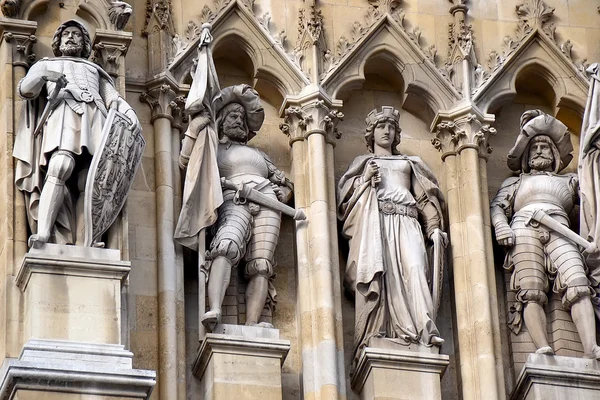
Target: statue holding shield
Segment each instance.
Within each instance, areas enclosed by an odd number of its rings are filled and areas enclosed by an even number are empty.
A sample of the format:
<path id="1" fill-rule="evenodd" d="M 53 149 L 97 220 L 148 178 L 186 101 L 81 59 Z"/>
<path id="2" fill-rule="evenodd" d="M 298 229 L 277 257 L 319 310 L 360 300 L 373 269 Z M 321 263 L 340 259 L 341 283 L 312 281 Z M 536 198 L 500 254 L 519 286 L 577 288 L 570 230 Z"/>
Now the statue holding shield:
<path id="1" fill-rule="evenodd" d="M 72 19 L 59 26 L 52 39 L 52 49 L 56 57 L 43 59 L 34 64 L 19 84 L 19 95 L 29 101 L 18 127 L 13 153 L 16 160 L 16 186 L 24 193 L 29 224 L 32 234 L 29 240 L 30 246 L 37 247 L 49 243 L 102 246 L 101 237 L 114 221 L 123 206 L 145 144 L 138 119 L 133 109 L 118 93 L 110 76 L 98 66 L 88 61 L 92 43 L 87 29 L 79 22 Z"/>

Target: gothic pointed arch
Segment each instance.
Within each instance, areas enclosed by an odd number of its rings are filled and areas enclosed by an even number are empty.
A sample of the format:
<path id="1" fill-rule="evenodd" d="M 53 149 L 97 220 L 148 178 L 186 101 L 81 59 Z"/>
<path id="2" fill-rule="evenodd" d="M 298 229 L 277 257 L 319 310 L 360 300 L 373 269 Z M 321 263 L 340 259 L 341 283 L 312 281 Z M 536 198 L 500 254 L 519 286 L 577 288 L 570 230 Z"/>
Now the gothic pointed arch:
<path id="1" fill-rule="evenodd" d="M 365 67 L 369 61 L 377 57 L 384 57 L 386 61 L 393 64 L 405 85 L 404 90 L 406 94 L 403 107 L 408 109 L 413 108 L 410 103 L 412 99 L 418 98 L 425 101 L 427 107 L 435 112 L 439 109 L 449 108 L 460 99 L 460 94 L 449 80 L 441 72 L 417 43 L 388 12 L 374 24 L 370 28 L 353 46 L 328 69 L 321 82 L 326 91 L 336 98 L 349 90 L 360 88 L 365 80 Z"/>
<path id="2" fill-rule="evenodd" d="M 214 36 L 213 49 L 218 49 L 222 43 L 235 41 L 237 47 L 247 55 L 252 63 L 252 76 L 255 81 L 255 86 L 268 85 L 276 89 L 279 98 L 283 99 L 286 95 L 299 93 L 303 88 L 309 84 L 309 80 L 301 70 L 286 54 L 281 46 L 256 18 L 242 0 L 234 0 L 229 3 L 211 19 L 212 28 L 210 33 Z M 172 61 L 168 69 L 180 84 L 184 84 L 189 78 L 190 71 L 194 64 L 197 53 L 197 46 L 200 39 L 199 35 L 186 45 Z"/>

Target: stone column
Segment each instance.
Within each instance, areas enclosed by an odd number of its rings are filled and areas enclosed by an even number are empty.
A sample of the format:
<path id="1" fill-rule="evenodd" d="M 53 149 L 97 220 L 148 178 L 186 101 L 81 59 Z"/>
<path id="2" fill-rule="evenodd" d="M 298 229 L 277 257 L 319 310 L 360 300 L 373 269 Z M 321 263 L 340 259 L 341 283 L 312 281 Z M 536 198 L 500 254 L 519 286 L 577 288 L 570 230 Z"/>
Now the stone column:
<path id="1" fill-rule="evenodd" d="M 21 347 L 19 316 L 21 301 L 20 290 L 13 284 L 20 260 L 27 251 L 28 224 L 23 194 L 14 185 L 14 163 L 12 152 L 18 120 L 21 114 L 23 103 L 17 93 L 17 84 L 25 75 L 29 66 L 34 59 L 32 47 L 37 40 L 34 35 L 37 28 L 37 22 L 0 18 L 1 39 L 0 46 L 0 74 L 2 81 L 0 88 L 0 118 L 1 124 L 0 137 L 0 264 L 4 267 L 0 277 L 1 290 L 4 294 L 0 306 L 2 318 L 0 322 L 0 357 L 17 357 Z"/>
<path id="2" fill-rule="evenodd" d="M 441 151 L 446 173 L 446 195 L 450 227 L 455 304 L 457 312 L 457 334 L 463 399 L 504 399 L 504 382 L 502 365 L 494 267 L 493 259 L 487 255 L 492 245 L 489 230 L 489 204 L 485 165 L 489 152 L 488 137 L 496 131 L 489 126 L 494 122 L 494 117 L 471 107 L 464 107 L 450 112 L 438 114 L 432 126 L 435 130 L 436 138 L 432 140 L 433 145 Z"/>
<path id="3" fill-rule="evenodd" d="M 181 245 L 174 243 L 175 249 L 175 267 L 177 276 L 176 279 L 177 339 L 177 365 L 178 387 L 178 398 L 182 400 L 186 400 L 186 349 L 185 326 L 185 307 L 184 269 L 183 250 Z M 182 181 L 182 172 L 179 166 L 179 156 L 182 140 L 181 138 L 187 118 L 183 114 L 186 97 L 182 96 L 178 96 L 171 103 L 171 110 L 173 118 L 172 129 L 172 160 L 173 182 L 174 206 L 174 221 L 178 220 L 181 209 L 183 188 Z"/>
<path id="4" fill-rule="evenodd" d="M 341 311 L 341 290 L 338 255 L 335 186 L 333 164 L 333 151 L 334 141 L 338 136 L 336 125 L 343 115 L 339 110 L 342 102 L 333 102 L 317 90 L 312 94 L 297 98 L 287 98 L 282 107 L 285 117 L 284 123 L 279 127 L 289 136 L 292 149 L 292 179 L 294 183 L 295 206 L 304 210 L 308 220 L 296 222 L 296 240 L 300 329 L 300 340 L 302 351 L 303 367 L 302 374 L 305 399 L 328 399 L 345 398 L 345 389 Z"/>
<path id="5" fill-rule="evenodd" d="M 156 185 L 155 191 L 156 199 L 157 244 L 159 330 L 159 399 L 177 399 L 177 302 L 176 298 L 177 284 L 177 272 L 174 239 L 175 218 L 174 213 L 174 190 L 173 157 L 172 102 L 176 95 L 172 85 L 163 80 L 159 80 L 154 87 L 140 96 L 140 100 L 149 104 L 152 110 L 151 120 L 154 130 Z"/>

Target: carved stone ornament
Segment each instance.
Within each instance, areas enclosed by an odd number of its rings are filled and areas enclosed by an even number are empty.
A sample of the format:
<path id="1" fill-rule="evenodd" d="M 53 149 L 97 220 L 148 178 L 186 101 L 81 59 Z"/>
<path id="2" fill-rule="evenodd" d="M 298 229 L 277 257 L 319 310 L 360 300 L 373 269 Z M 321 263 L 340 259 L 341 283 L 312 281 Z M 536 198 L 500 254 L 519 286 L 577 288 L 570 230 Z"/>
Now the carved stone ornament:
<path id="1" fill-rule="evenodd" d="M 64 23 L 55 31 L 53 50 L 56 57 L 43 59 L 34 64 L 19 84 L 18 92 L 25 99 L 33 103 L 25 120 L 19 121 L 13 154 L 16 159 L 15 185 L 24 193 L 32 235 L 29 240 L 30 246 L 38 247 L 48 242 L 102 247 L 101 238 L 120 212 L 141 157 L 144 144 L 141 134 L 141 126 L 134 111 L 117 92 L 110 76 L 98 66 L 88 61 L 92 43 L 87 29 L 79 22 L 72 20 Z M 84 148 L 93 156 L 91 162 L 80 158 Z M 65 191 L 65 183 L 74 181 L 78 190 Z M 122 138 L 132 139 L 121 142 Z"/>
<path id="2" fill-rule="evenodd" d="M 492 149 L 489 145 L 489 137 L 496 134 L 496 129 L 473 113 L 469 113 L 453 119 L 443 121 L 437 124 L 435 130 L 435 138 L 431 141 L 433 146 L 442 153 L 442 159 L 452 154 L 460 153 L 463 149 L 470 148 L 477 149 L 480 157 L 485 158 L 492 153 Z"/>
<path id="3" fill-rule="evenodd" d="M 4 32 L 4 40 L 12 45 L 13 59 L 13 64 L 27 67 L 35 61 L 35 54 L 32 52 L 33 46 L 37 41 L 37 37 L 35 35 L 31 35 L 9 32 Z"/>
<path id="4" fill-rule="evenodd" d="M 298 140 L 304 140 L 310 134 L 314 132 L 320 132 L 324 133 L 328 143 L 335 144 L 335 139 L 341 138 L 341 134 L 337 128 L 337 124 L 344 119 L 344 114 L 337 110 L 328 108 L 325 104 L 323 100 L 315 100 L 301 107 L 297 106 L 290 107 L 285 110 L 284 121 L 280 126 L 280 130 L 290 138 L 290 144 Z"/>
<path id="5" fill-rule="evenodd" d="M 133 11 L 131 5 L 125 2 L 121 1 L 113 0 L 108 9 L 108 15 L 111 22 L 117 30 L 124 30 L 125 27 Z"/>
<path id="6" fill-rule="evenodd" d="M 600 359 L 600 348 L 596 342 L 596 324 L 591 297 L 596 295 L 593 286 L 599 285 L 588 273 L 586 263 L 578 245 L 590 244 L 569 229 L 569 216 L 575 205 L 574 201 L 578 193 L 578 177 L 574 174 L 558 174 L 571 161 L 573 148 L 567 126 L 553 117 L 539 110 L 525 111 L 521 119 L 520 133 L 508 156 L 508 167 L 521 175 L 505 180 L 491 204 L 491 215 L 497 242 L 508 249 L 504 267 L 512 271 L 511 290 L 516 292 L 516 301 L 522 304 L 518 307 L 514 307 L 513 314 L 522 312 L 522 317 L 513 315 L 509 318 L 511 331 L 519 333 L 524 322 L 539 354 L 555 354 L 547 335 L 545 307 L 549 285 L 553 284 L 553 291 L 561 295 L 563 307 L 569 309 L 580 338 L 586 358 Z M 587 262 L 598 259 L 597 251 L 587 258 Z"/>
<path id="7" fill-rule="evenodd" d="M 23 0 L 2 0 L 0 3 L 0 9 L 5 17 L 10 18 L 17 18 L 19 12 L 22 4 Z"/>
<path id="8" fill-rule="evenodd" d="M 444 201 L 436 179 L 420 158 L 399 154 L 396 147 L 400 141 L 399 110 L 385 106 L 380 110 L 373 110 L 366 118 L 367 127 L 365 136 L 370 154 L 357 157 L 340 180 L 338 186 L 338 218 L 344 222 L 342 234 L 349 239 L 350 250 L 346 272 L 346 281 L 355 294 L 356 310 L 354 362 L 363 347 L 372 345 L 372 340 L 384 337 L 390 342 L 405 346 L 439 346 L 444 342 L 435 324 L 435 317 L 440 303 L 442 274 L 445 262 L 445 248 L 448 243 L 443 224 Z M 428 260 L 425 248 L 428 240 L 433 246 L 432 260 Z M 428 284 L 427 276 L 432 276 L 432 288 Z"/>

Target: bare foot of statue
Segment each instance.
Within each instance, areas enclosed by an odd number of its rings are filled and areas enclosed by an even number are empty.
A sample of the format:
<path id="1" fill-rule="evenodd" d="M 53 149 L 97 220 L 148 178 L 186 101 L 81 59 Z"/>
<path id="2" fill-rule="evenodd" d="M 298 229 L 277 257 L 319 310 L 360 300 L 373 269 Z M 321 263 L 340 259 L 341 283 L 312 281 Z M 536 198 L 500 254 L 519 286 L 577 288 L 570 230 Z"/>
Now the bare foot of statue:
<path id="1" fill-rule="evenodd" d="M 589 359 L 593 359 L 600 360 L 600 346 L 596 345 L 592 350 L 592 351 L 593 352 L 584 354 L 583 358 Z"/>
<path id="2" fill-rule="evenodd" d="M 30 248 L 39 248 L 41 247 L 48 242 L 49 238 L 49 236 L 36 234 L 34 234 L 30 236 L 28 240 L 28 244 Z"/>
<path id="3" fill-rule="evenodd" d="M 211 310 L 207 312 L 206 312 L 202 318 L 201 321 L 204 326 L 211 332 L 212 332 L 221 319 L 221 310 Z"/>
<path id="4" fill-rule="evenodd" d="M 537 354 L 554 355 L 554 353 L 553 349 L 549 346 L 545 346 L 538 349 L 537 349 L 535 353 Z"/>

